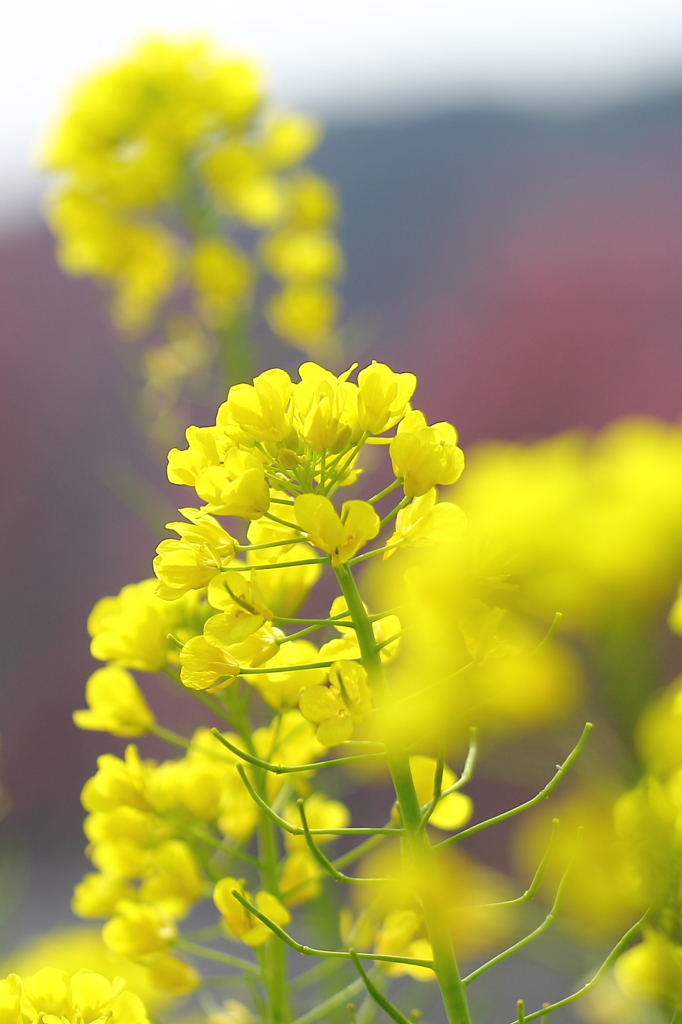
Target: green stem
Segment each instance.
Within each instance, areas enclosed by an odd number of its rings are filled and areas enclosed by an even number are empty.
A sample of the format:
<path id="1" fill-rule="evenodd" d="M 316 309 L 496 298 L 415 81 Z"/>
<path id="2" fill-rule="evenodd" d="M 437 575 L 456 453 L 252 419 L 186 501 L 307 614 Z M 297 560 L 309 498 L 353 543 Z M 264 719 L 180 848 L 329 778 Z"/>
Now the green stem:
<path id="1" fill-rule="evenodd" d="M 263 978 L 268 995 L 266 1013 L 266 1024 L 287 1024 L 291 1018 L 287 984 L 287 954 L 285 944 L 269 940 L 263 947 Z M 262 806 L 267 806 L 267 773 L 261 768 L 254 770 L 255 784 L 262 802 L 258 828 L 258 855 L 262 885 L 264 889 L 279 899 L 281 895 L 278 874 L 279 853 L 275 826 L 271 817 L 262 810 Z M 235 726 L 252 756 L 256 754 L 252 739 L 252 732 L 243 706 L 235 703 L 233 713 Z"/>
<path id="2" fill-rule="evenodd" d="M 289 1001 L 287 987 L 287 959 L 286 946 L 281 942 L 272 939 L 264 945 L 264 976 L 268 993 L 268 1015 L 270 1024 L 286 1024 L 290 1019 Z M 259 856 L 262 866 L 261 876 L 265 890 L 280 898 L 280 892 L 277 866 L 279 858 L 277 844 L 277 840 L 274 823 L 267 815 L 261 813 L 258 832 Z M 265 776 L 261 770 L 260 775 Z"/>
<path id="3" fill-rule="evenodd" d="M 234 384 L 249 382 L 253 377 L 253 355 L 250 344 L 248 314 L 244 308 L 239 308 L 228 321 L 220 326 L 215 333 L 219 346 L 221 362 L 227 389 Z"/>
<path id="4" fill-rule="evenodd" d="M 422 813 L 412 777 L 408 755 L 400 738 L 390 734 L 386 736 L 387 758 L 401 813 L 405 835 L 405 843 L 416 874 L 426 882 L 421 893 L 428 932 L 433 951 L 434 969 L 438 979 L 445 1007 L 450 1024 L 471 1024 L 466 994 L 454 953 L 448 923 L 432 882 L 436 872 L 435 855 L 426 831 L 421 828 Z M 388 685 L 370 620 L 365 609 L 350 567 L 342 565 L 334 569 L 356 631 L 362 660 L 378 705 L 385 706 L 391 701 Z"/>

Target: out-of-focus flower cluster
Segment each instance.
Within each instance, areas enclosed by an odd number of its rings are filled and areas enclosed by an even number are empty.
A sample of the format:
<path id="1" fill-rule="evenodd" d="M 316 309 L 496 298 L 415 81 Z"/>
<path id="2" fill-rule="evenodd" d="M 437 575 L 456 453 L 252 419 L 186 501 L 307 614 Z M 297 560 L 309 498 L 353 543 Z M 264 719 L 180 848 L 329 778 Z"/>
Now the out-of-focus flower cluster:
<path id="1" fill-rule="evenodd" d="M 581 694 L 579 662 L 567 645 L 555 642 L 530 656 L 531 645 L 542 640 L 556 612 L 562 612 L 561 631 L 590 644 L 616 642 L 625 645 L 641 638 L 655 618 L 668 608 L 682 570 L 682 430 L 646 419 L 619 422 L 599 436 L 567 435 L 530 445 L 485 445 L 471 455 L 469 469 L 457 492 L 457 501 L 467 515 L 468 529 L 458 545 L 412 556 L 405 574 L 405 554 L 393 571 L 377 573 L 376 596 L 408 603 L 416 625 L 405 638 L 400 667 L 407 688 L 418 670 L 433 681 L 444 680 L 442 691 L 453 716 L 485 714 L 488 727 L 496 718 L 501 728 L 561 721 L 575 706 Z M 612 704 L 636 701 L 630 717 L 635 718 L 647 698 L 650 680 L 643 679 L 641 693 L 605 692 Z M 434 688 L 434 714 L 441 714 Z M 418 714 L 429 714 L 423 702 Z"/>
<path id="2" fill-rule="evenodd" d="M 331 344 L 340 306 L 334 283 L 344 270 L 343 256 L 333 230 L 339 206 L 332 186 L 323 178 L 302 166 L 321 138 L 319 124 L 302 114 L 280 110 L 267 102 L 260 69 L 250 61 L 225 55 L 203 40 L 175 41 L 156 37 L 141 44 L 125 60 L 93 75 L 77 89 L 46 145 L 44 163 L 59 176 L 49 204 L 49 220 L 58 238 L 60 264 L 69 273 L 92 276 L 112 288 L 114 321 L 131 337 L 157 328 L 156 343 L 142 354 L 140 368 L 146 383 L 142 408 L 161 442 L 168 431 L 173 402 L 184 388 L 205 389 L 216 354 L 233 375 L 242 373 L 248 357 L 247 324 L 262 315 L 276 336 L 306 350 Z"/>
<path id="3" fill-rule="evenodd" d="M 623 955 L 615 966 L 615 981 L 627 998 L 645 1004 L 654 1004 L 676 1011 L 682 1009 L 682 747 L 682 687 L 679 679 L 650 703 L 638 722 L 637 745 L 646 772 L 639 784 L 617 798 L 614 808 L 614 826 L 621 848 L 621 859 L 629 865 L 628 882 L 630 890 L 636 892 L 641 906 L 650 910 L 642 941 Z M 679 629 L 680 602 L 679 598 L 671 617 L 672 624 Z"/>

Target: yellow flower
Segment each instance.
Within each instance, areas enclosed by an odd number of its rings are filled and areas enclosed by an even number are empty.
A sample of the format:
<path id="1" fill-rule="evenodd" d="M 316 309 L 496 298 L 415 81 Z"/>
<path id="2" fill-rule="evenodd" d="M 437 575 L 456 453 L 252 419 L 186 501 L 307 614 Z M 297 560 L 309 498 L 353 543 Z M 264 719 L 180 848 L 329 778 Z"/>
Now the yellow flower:
<path id="1" fill-rule="evenodd" d="M 372 360 L 372 364 L 359 372 L 358 377 L 359 396 L 358 411 L 360 428 L 373 434 L 380 434 L 400 421 L 408 409 L 408 404 L 416 387 L 417 379 L 415 375 L 410 373 L 395 374 L 387 365 Z"/>
<path id="2" fill-rule="evenodd" d="M 136 329 L 151 326 L 155 317 L 165 315 L 164 302 L 189 281 L 198 310 L 210 326 L 223 325 L 233 312 L 246 309 L 251 299 L 257 238 L 251 244 L 251 252 L 242 252 L 231 237 L 243 226 L 261 232 L 274 229 L 278 250 L 286 249 L 284 262 L 298 273 L 331 274 L 342 262 L 337 243 L 327 230 L 337 213 L 335 194 L 323 178 L 297 169 L 321 137 L 317 122 L 297 113 L 273 113 L 263 106 L 262 74 L 252 63 L 224 57 L 203 40 L 174 41 L 156 38 L 145 41 L 124 60 L 95 75 L 76 92 L 47 147 L 46 164 L 61 176 L 50 203 L 50 221 L 59 241 L 59 260 L 68 273 L 92 275 L 110 285 L 114 293 L 114 315 L 121 327 Z M 329 334 L 336 316 L 335 294 L 314 287 L 303 294 L 286 295 L 290 309 L 279 310 L 283 337 L 303 345 Z M 188 204 L 188 167 L 191 171 L 192 204 Z M 277 314 L 270 319 L 278 331 Z"/>
<path id="3" fill-rule="evenodd" d="M 193 487 L 201 471 L 209 467 L 219 465 L 229 446 L 224 430 L 219 430 L 214 427 L 205 427 L 189 426 L 185 433 L 189 448 L 183 449 L 174 448 L 169 451 L 167 475 L 171 483 Z"/>
<path id="4" fill-rule="evenodd" d="M 426 938 L 420 936 L 419 932 L 424 932 L 424 924 L 414 910 L 404 909 L 390 912 L 385 918 L 376 936 L 375 949 L 377 953 L 429 960 L 433 959 L 433 952 L 430 944 Z M 387 975 L 394 977 L 408 975 L 420 981 L 435 981 L 434 972 L 428 968 L 405 964 L 390 964 L 385 967 Z"/>
<path id="5" fill-rule="evenodd" d="M 289 209 L 289 215 L 292 222 L 312 226 L 329 223 L 336 219 L 338 212 L 338 202 L 333 189 L 325 179 L 309 172 L 300 172 L 290 180 L 288 189 Z"/>
<path id="6" fill-rule="evenodd" d="M 135 899 L 135 891 L 128 881 L 122 878 L 114 877 L 100 873 L 89 873 L 75 886 L 71 906 L 73 913 L 79 917 L 88 918 L 108 918 L 114 914 L 117 903 L 122 899 Z"/>
<path id="7" fill-rule="evenodd" d="M 105 597 L 98 601 L 88 619 L 88 630 L 92 638 L 91 653 L 97 660 L 112 661 L 124 667 L 149 672 L 159 671 L 166 662 L 169 650 L 168 634 L 173 633 L 179 624 L 186 624 L 196 606 L 196 595 L 189 594 L 177 600 L 162 600 L 156 595 L 157 579 L 151 579 L 123 587 L 117 596 Z"/>
<path id="8" fill-rule="evenodd" d="M 148 780 L 155 762 L 142 762 L 136 747 L 131 744 L 126 748 L 124 761 L 110 754 L 101 755 L 97 760 L 98 772 L 86 782 L 81 794 L 81 801 L 86 810 L 93 812 L 114 810 L 123 804 L 145 811 L 151 809 L 147 794 Z"/>
<path id="9" fill-rule="evenodd" d="M 212 645 L 202 635 L 191 638 L 180 651 L 181 673 L 182 684 L 191 689 L 212 691 L 223 688 L 233 682 L 240 670 L 239 664 L 233 656 Z"/>
<path id="10" fill-rule="evenodd" d="M 325 283 L 311 282 L 295 282 L 286 285 L 283 289 L 270 297 L 265 307 L 266 317 L 273 331 L 292 343 L 306 350 L 319 346 L 329 338 L 339 313 L 339 300 L 335 291 Z"/>
<path id="11" fill-rule="evenodd" d="M 263 597 L 275 616 L 292 617 L 305 601 L 311 589 L 319 579 L 322 573 L 322 566 L 318 564 L 302 564 L 272 568 L 258 573 L 260 590 Z M 250 553 L 247 557 L 250 565 L 265 562 L 277 567 L 277 561 L 289 561 L 294 559 L 280 548 L 274 548 Z M 316 553 L 310 546 L 298 544 L 296 548 L 296 558 L 303 562 L 316 557 Z"/>
<path id="12" fill-rule="evenodd" d="M 278 925 L 285 926 L 291 919 L 290 914 L 275 896 L 265 891 L 258 892 L 254 900 L 244 886 L 244 882 L 230 877 L 222 878 L 216 885 L 213 896 L 215 904 L 223 916 L 225 924 L 234 937 L 248 945 L 260 946 L 272 936 L 272 931 L 234 898 L 231 891 L 236 890 Z"/>
<path id="13" fill-rule="evenodd" d="M 208 600 L 211 607 L 222 611 L 222 615 L 209 617 L 204 628 L 204 633 L 211 643 L 224 649 L 243 640 L 272 618 L 273 614 L 264 601 L 258 580 L 258 573 L 252 571 L 249 578 L 238 572 L 227 572 L 213 578 L 208 587 Z"/>
<path id="14" fill-rule="evenodd" d="M 165 825 L 153 814 L 135 807 L 124 803 L 110 810 L 92 812 L 84 822 L 85 835 L 95 844 L 101 844 L 110 841 L 128 840 L 140 847 L 152 846 L 169 833 L 169 827 Z M 152 769 L 151 783 L 156 771 Z"/>
<path id="15" fill-rule="evenodd" d="M 156 848 L 150 861 L 151 873 L 144 880 L 139 892 L 139 898 L 144 902 L 154 905 L 165 918 L 172 920 L 184 918 L 204 893 L 204 877 L 188 844 L 178 840 L 169 840 Z"/>
<path id="16" fill-rule="evenodd" d="M 626 951 L 616 962 L 615 975 L 618 986 L 629 999 L 648 1001 L 666 1005 L 678 1010 L 682 1009 L 682 948 L 666 936 L 647 928 L 643 941 Z"/>
<path id="17" fill-rule="evenodd" d="M 4 979 L 0 980 L 0 1020 L 5 1024 L 23 1024 L 24 1019 L 20 1009 L 21 993 L 21 980 L 15 975 L 11 975 Z"/>
<path id="18" fill-rule="evenodd" d="M 249 292 L 252 286 L 253 271 L 249 260 L 235 245 L 217 237 L 200 238 L 195 244 L 191 256 L 191 272 L 194 284 L 199 296 L 199 302 L 208 319 L 223 316 L 241 299 Z"/>
<path id="19" fill-rule="evenodd" d="M 60 1024 L 90 1024 L 99 1021 L 109 1020 L 114 1024 L 148 1024 L 146 1010 L 140 998 L 131 992 L 124 991 L 125 979 L 118 977 L 111 981 L 99 974 L 83 969 L 70 977 L 66 972 L 51 968 L 44 968 L 32 976 L 21 979 L 15 974 L 0 982 L 0 1010 L 4 1024 L 21 1024 L 25 1017 L 37 1021 L 60 1021 Z"/>
<path id="20" fill-rule="evenodd" d="M 454 543 L 460 539 L 466 527 L 467 522 L 466 517 L 459 507 L 449 502 L 438 502 L 436 489 L 432 488 L 397 513 L 394 532 L 387 542 L 387 546 L 399 543 L 403 546 L 422 547 Z M 383 561 L 395 554 L 395 549 L 384 552 Z"/>
<path id="21" fill-rule="evenodd" d="M 308 362 L 301 365 L 299 369 L 301 380 L 295 387 L 294 403 L 300 436 L 313 451 L 341 452 L 350 444 L 357 441 L 359 434 L 358 417 L 357 412 L 359 391 L 357 385 L 346 380 L 356 364 L 338 378 L 315 363 Z"/>
<path id="22" fill-rule="evenodd" d="M 441 798 L 429 819 L 430 824 L 442 829 L 449 830 L 458 829 L 468 821 L 473 810 L 471 798 L 457 791 Z M 420 806 L 426 805 L 433 798 L 434 779 L 436 767 L 435 759 L 421 755 L 410 756 L 410 768 Z M 441 791 L 445 791 L 456 782 L 456 774 L 446 765 L 443 769 Z"/>
<path id="23" fill-rule="evenodd" d="M 428 427 L 423 413 L 413 410 L 407 414 L 399 425 L 395 436 L 390 444 L 389 451 L 395 476 L 403 481 L 404 494 L 411 497 L 423 495 L 437 484 L 446 485 L 453 484 L 460 476 L 464 468 L 464 454 L 457 445 L 457 432 L 451 424 L 444 422 Z"/>
<path id="24" fill-rule="evenodd" d="M 205 587 L 216 574 L 232 560 L 235 550 L 235 541 L 213 517 L 193 508 L 185 508 L 178 511 L 188 519 L 189 523 L 175 522 L 166 524 L 166 528 L 177 532 L 181 540 L 168 539 L 161 542 L 157 548 L 157 556 L 152 564 L 158 581 L 157 595 L 166 600 L 177 599 L 189 591 Z"/>
<path id="25" fill-rule="evenodd" d="M 306 158 L 317 145 L 321 137 L 321 131 L 318 123 L 313 119 L 299 113 L 286 113 L 270 120 L 265 124 L 262 148 L 267 161 L 276 166 L 286 166 L 297 163 Z"/>
<path id="26" fill-rule="evenodd" d="M 310 829 L 336 829 L 348 827 L 350 821 L 350 813 L 347 807 L 339 801 L 329 799 L 320 793 L 312 793 L 305 801 L 304 807 L 307 824 Z M 285 845 L 288 851 L 307 849 L 307 844 L 304 836 L 287 833 L 285 835 Z M 282 816 L 292 825 L 301 826 L 301 819 L 297 804 L 290 803 L 285 806 Z M 314 838 L 317 844 L 332 842 L 336 838 L 332 835 L 325 836 L 321 835 Z"/>
<path id="27" fill-rule="evenodd" d="M 161 991 L 151 982 L 147 968 L 128 959 L 113 956 L 105 947 L 101 937 L 101 928 L 78 925 L 59 928 L 38 937 L 27 940 L 9 954 L 2 966 L 2 972 L 31 976 L 48 964 L 71 976 L 83 968 L 96 972 L 112 982 L 117 978 L 126 978 L 126 989 L 136 994 L 155 1013 L 169 1002 L 169 994 Z"/>
<path id="28" fill-rule="evenodd" d="M 201 983 L 201 978 L 197 971 L 189 964 L 170 954 L 160 954 L 153 957 L 149 963 L 149 973 L 150 979 L 154 985 L 163 991 L 175 997 L 183 997 L 196 990 Z"/>
<path id="29" fill-rule="evenodd" d="M 332 556 L 331 565 L 337 566 L 347 561 L 355 555 L 361 547 L 378 534 L 380 527 L 379 517 L 370 503 L 357 500 L 343 503 L 340 517 L 330 500 L 322 495 L 310 494 L 302 494 L 295 499 L 294 509 L 297 521 L 306 532 L 314 545 Z"/>
<path id="30" fill-rule="evenodd" d="M 397 655 L 400 645 L 401 622 L 397 615 L 386 615 L 372 623 L 372 628 L 376 644 L 381 645 L 380 654 L 382 662 L 388 663 Z M 320 649 L 320 659 L 325 660 L 352 660 L 360 658 L 360 650 L 354 627 L 337 624 L 334 628 L 341 634 L 341 639 L 335 638 L 322 645 Z M 346 602 L 344 596 L 338 596 L 332 603 L 329 614 L 333 618 L 346 611 L 344 618 L 348 619 Z M 387 643 L 393 636 L 395 639 Z M 369 610 L 365 604 L 365 611 Z"/>
<path id="31" fill-rule="evenodd" d="M 308 849 L 296 849 L 285 858 L 282 868 L 280 883 L 283 899 L 286 905 L 291 907 L 296 906 L 303 902 L 316 898 L 322 890 L 320 866 Z"/>
<path id="32" fill-rule="evenodd" d="M 281 542 L 281 546 L 263 549 L 257 552 L 250 552 L 250 558 L 266 561 L 276 561 L 281 555 L 288 554 L 300 539 L 301 535 L 296 525 L 293 509 L 283 505 L 278 510 L 278 517 L 282 522 L 277 522 L 264 518 L 250 522 L 247 528 L 247 537 L 250 545 L 257 545 Z M 271 489 L 271 499 L 287 499 L 284 492 Z M 288 522 L 292 525 L 288 528 L 283 522 Z"/>
<path id="33" fill-rule="evenodd" d="M 317 725 L 316 738 L 318 742 L 328 747 L 334 746 L 352 737 L 353 723 L 360 720 L 372 711 L 372 696 L 367 681 L 367 674 L 362 665 L 352 661 L 339 661 L 330 668 L 329 684 L 309 686 L 300 694 L 299 709 L 304 717 Z"/>
<path id="34" fill-rule="evenodd" d="M 206 511 L 222 515 L 232 515 L 251 520 L 260 518 L 268 510 L 270 503 L 269 487 L 266 481 L 262 462 L 253 454 L 235 449 L 230 449 L 227 454 L 224 463 L 218 466 L 210 466 L 200 471 L 195 482 L 195 488 L 199 496 L 207 502 Z"/>
<path id="35" fill-rule="evenodd" d="M 284 441 L 290 433 L 293 411 L 290 402 L 293 386 L 291 379 L 285 371 L 280 369 L 272 369 L 254 378 L 253 385 L 245 384 L 237 384 L 230 388 L 227 399 L 227 414 L 242 430 L 256 441 L 267 442 Z"/>
<path id="36" fill-rule="evenodd" d="M 110 665 L 97 671 L 90 676 L 86 684 L 86 699 L 90 710 L 75 711 L 72 716 L 75 723 L 80 729 L 110 732 L 114 736 L 129 737 L 145 735 L 156 720 L 132 675 L 124 669 L 114 665 Z"/>
<path id="37" fill-rule="evenodd" d="M 269 236 L 262 245 L 263 256 L 267 267 L 275 276 L 286 281 L 312 281 L 337 277 L 343 271 L 343 258 L 339 245 L 327 230 L 316 228 L 285 228 Z"/>
<path id="38" fill-rule="evenodd" d="M 126 900 L 118 902 L 116 916 L 107 921 L 102 930 L 102 936 L 105 944 L 112 953 L 123 956 L 134 957 L 165 951 L 169 943 L 177 936 L 177 930 L 174 925 L 160 914 L 156 907 Z"/>
<path id="39" fill-rule="evenodd" d="M 300 692 L 306 687 L 323 682 L 326 677 L 326 669 L 315 669 L 299 670 L 296 666 L 306 664 L 313 664 L 321 660 L 319 651 L 313 643 L 305 640 L 287 642 L 277 646 L 277 653 L 265 663 L 267 667 L 280 668 L 291 666 L 291 672 L 280 671 L 267 674 L 249 675 L 246 669 L 244 673 L 246 680 L 256 688 L 266 703 L 279 710 L 298 707 Z"/>

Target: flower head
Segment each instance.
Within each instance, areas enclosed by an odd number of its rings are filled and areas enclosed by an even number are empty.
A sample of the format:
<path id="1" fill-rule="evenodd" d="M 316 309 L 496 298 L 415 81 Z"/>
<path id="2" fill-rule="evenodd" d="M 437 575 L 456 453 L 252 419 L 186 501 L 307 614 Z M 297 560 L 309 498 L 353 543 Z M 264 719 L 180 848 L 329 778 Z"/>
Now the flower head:
<path id="1" fill-rule="evenodd" d="M 111 732 L 114 736 L 131 737 L 145 735 L 156 720 L 132 675 L 124 669 L 114 664 L 98 670 L 91 675 L 86 684 L 86 699 L 90 710 L 75 711 L 73 715 L 74 722 L 81 729 Z"/>
<path id="2" fill-rule="evenodd" d="M 265 943 L 273 934 L 267 926 L 247 910 L 232 894 L 234 890 L 240 892 L 249 902 L 254 903 L 259 910 L 281 926 L 286 925 L 292 918 L 287 910 L 276 897 L 265 891 L 258 892 L 254 900 L 245 888 L 243 881 L 228 877 L 220 880 L 215 887 L 213 897 L 218 910 L 222 913 L 225 924 L 234 937 L 248 945 L 259 946 Z"/>

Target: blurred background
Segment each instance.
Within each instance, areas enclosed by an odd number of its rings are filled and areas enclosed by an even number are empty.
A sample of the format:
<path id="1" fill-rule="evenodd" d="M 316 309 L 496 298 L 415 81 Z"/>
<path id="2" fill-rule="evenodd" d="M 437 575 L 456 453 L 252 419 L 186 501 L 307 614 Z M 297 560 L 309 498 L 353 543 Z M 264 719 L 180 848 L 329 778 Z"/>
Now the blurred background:
<path id="1" fill-rule="evenodd" d="M 38 142 L 74 83 L 151 32 L 210 34 L 226 49 L 255 56 L 266 69 L 274 96 L 326 119 L 327 136 L 311 163 L 340 190 L 344 210 L 340 231 L 349 266 L 343 287 L 350 356 L 381 359 L 420 376 L 419 403 L 433 418 L 456 423 L 465 449 L 489 438 L 532 440 L 575 427 L 599 428 L 619 416 L 645 414 L 676 422 L 682 411 L 682 6 L 671 2 L 487 0 L 349 1 L 160 2 L 123 0 L 115 5 L 30 0 L 5 13 L 0 45 L 0 407 L 1 552 L 0 775 L 12 806 L 2 825 L 2 865 L 15 906 L 5 905 L 4 946 L 69 918 L 70 887 L 84 871 L 79 791 L 101 750 L 121 751 L 122 742 L 77 731 L 70 720 L 92 667 L 84 621 L 95 600 L 149 574 L 151 556 L 173 496 L 130 418 L 130 382 L 117 351 L 101 292 L 90 282 L 65 277 L 55 265 L 53 240 L 41 219 L 45 181 L 34 167 Z M 122 500 L 126 480 L 138 473 L 150 480 L 145 521 Z"/>

